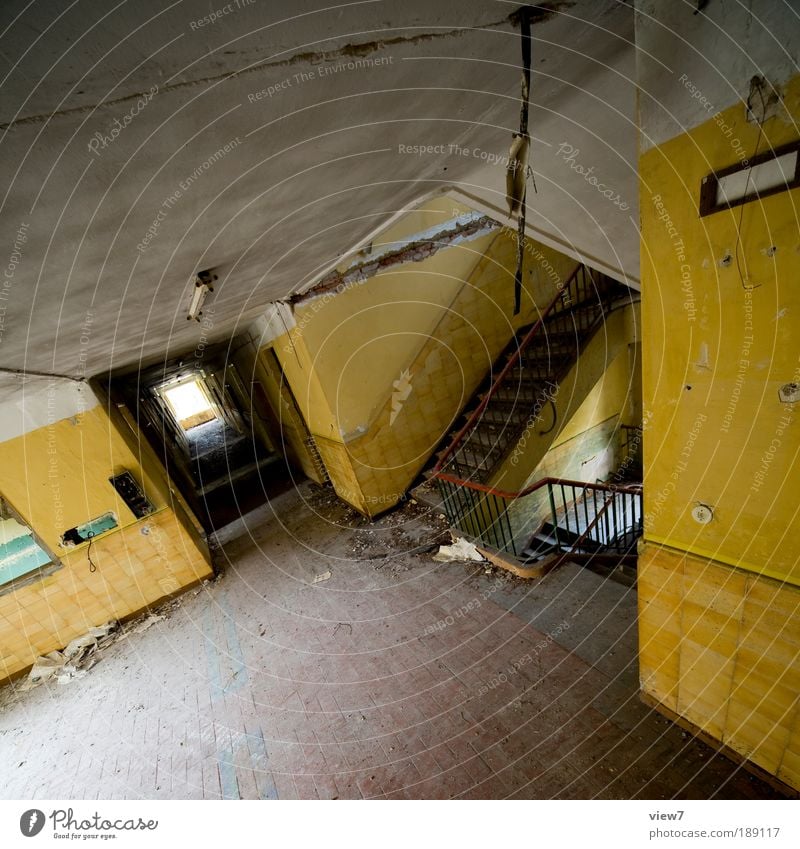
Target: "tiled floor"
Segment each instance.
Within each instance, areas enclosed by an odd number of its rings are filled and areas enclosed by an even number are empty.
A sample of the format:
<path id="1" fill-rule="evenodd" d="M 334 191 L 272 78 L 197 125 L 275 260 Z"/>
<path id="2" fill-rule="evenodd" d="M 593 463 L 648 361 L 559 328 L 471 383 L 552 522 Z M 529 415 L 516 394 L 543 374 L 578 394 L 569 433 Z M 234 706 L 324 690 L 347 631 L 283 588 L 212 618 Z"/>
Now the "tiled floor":
<path id="1" fill-rule="evenodd" d="M 86 678 L 60 686 L 0 694 L 0 796 L 7 798 L 499 798 L 659 798 L 758 797 L 774 795 L 769 788 L 643 706 L 636 696 L 634 591 L 570 565 L 533 584 L 485 570 L 478 564 L 438 564 L 414 549 L 439 537 L 443 523 L 414 504 L 370 526 L 317 487 L 305 485 L 247 520 L 251 532 L 222 546 L 227 563 L 224 578 L 184 597 L 163 620 L 112 645 Z"/>

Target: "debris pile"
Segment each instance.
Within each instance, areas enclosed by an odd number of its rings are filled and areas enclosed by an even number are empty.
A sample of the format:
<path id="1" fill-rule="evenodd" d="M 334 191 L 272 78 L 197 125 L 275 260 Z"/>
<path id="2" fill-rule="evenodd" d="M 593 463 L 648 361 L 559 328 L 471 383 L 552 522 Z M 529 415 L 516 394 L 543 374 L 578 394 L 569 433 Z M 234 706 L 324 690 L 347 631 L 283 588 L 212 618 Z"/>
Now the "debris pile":
<path id="1" fill-rule="evenodd" d="M 50 680 L 55 680 L 62 684 L 84 676 L 99 660 L 94 656 L 98 649 L 103 648 L 118 639 L 119 623 L 114 621 L 101 626 L 92 628 L 88 633 L 71 641 L 62 651 L 54 651 L 37 659 L 30 671 L 28 677 L 19 689 L 28 690 Z"/>
<path id="2" fill-rule="evenodd" d="M 440 545 L 438 552 L 431 558 L 437 562 L 462 562 L 467 561 L 484 562 L 485 558 L 480 554 L 475 545 L 463 538 L 456 538 L 452 545 Z"/>
<path id="3" fill-rule="evenodd" d="M 170 614 L 181 605 L 182 599 L 176 598 L 160 606 L 157 612 L 150 612 L 122 625 L 116 620 L 91 629 L 85 634 L 72 640 L 64 649 L 37 658 L 26 679 L 16 690 L 23 691 L 32 689 L 46 682 L 56 682 L 62 685 L 83 677 L 100 661 L 98 652 L 121 640 L 128 638 L 132 634 L 139 634 L 146 631 L 155 624 L 167 619 Z M 212 581 L 205 581 L 195 594 L 207 588 L 219 578 Z"/>

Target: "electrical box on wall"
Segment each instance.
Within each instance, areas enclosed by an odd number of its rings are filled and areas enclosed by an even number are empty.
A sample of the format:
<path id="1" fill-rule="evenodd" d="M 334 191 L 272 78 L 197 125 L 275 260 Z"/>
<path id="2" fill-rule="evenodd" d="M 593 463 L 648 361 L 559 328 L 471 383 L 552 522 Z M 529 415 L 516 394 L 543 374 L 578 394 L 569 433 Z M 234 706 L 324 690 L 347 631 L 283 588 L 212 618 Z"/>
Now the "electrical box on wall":
<path id="1" fill-rule="evenodd" d="M 89 541 L 93 538 L 114 529 L 118 527 L 118 522 L 116 517 L 112 512 L 108 512 L 75 527 L 69 529 L 62 534 L 61 539 L 62 546 L 69 548 Z"/>
<path id="2" fill-rule="evenodd" d="M 109 481 L 137 519 L 143 518 L 153 512 L 155 508 L 145 495 L 142 489 L 129 471 L 110 477 Z"/>

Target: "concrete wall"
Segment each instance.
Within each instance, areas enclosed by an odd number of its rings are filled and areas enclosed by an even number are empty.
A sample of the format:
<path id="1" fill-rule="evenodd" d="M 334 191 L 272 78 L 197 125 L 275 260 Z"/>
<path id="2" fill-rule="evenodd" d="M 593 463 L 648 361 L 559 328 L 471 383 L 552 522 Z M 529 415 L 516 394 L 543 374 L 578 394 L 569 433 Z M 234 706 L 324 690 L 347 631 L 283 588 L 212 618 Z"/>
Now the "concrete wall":
<path id="1" fill-rule="evenodd" d="M 698 206 L 701 181 L 711 173 L 798 138 L 800 77 L 786 77 L 786 57 L 797 63 L 797 32 L 785 32 L 785 5 L 761 0 L 748 11 L 709 3 L 708 14 L 677 16 L 677 4 L 644 4 L 639 28 L 642 142 L 641 162 L 643 377 L 645 497 L 645 535 L 640 558 L 640 648 L 643 694 L 793 786 L 798 787 L 796 696 L 800 672 L 800 527 L 795 494 L 800 433 L 796 405 L 781 402 L 779 387 L 800 380 L 800 363 L 795 342 L 800 331 L 797 189 L 700 218 Z M 746 105 L 754 73 L 765 74 L 767 101 L 777 91 L 781 99 L 765 121 L 748 120 Z M 654 74 L 652 63 L 661 59 L 673 73 L 670 84 L 650 82 L 670 76 Z M 695 507 L 706 505 L 712 521 L 698 522 Z"/>
<path id="2" fill-rule="evenodd" d="M 420 262 L 407 262 L 342 291 L 301 302 L 295 307 L 291 330 L 271 343 L 339 495 L 366 515 L 378 514 L 400 500 L 518 327 L 531 323 L 537 315 L 535 304 L 547 304 L 557 292 L 554 280 L 565 281 L 575 266 L 574 260 L 532 242 L 527 264 L 522 314 L 513 317 L 513 280 L 517 253 L 511 232 L 499 228 L 474 240 L 447 247 Z M 441 224 L 470 210 L 441 198 L 424 206 L 425 224 L 437 219 Z M 381 236 L 384 243 L 409 238 L 419 222 L 404 222 Z"/>
<path id="3" fill-rule="evenodd" d="M 93 626 L 130 615 L 212 574 L 206 549 L 186 516 L 173 509 L 168 489 L 156 465 L 130 447 L 105 410 L 84 384 L 78 394 L 75 386 L 52 382 L 43 395 L 35 390 L 28 406 L 23 389 L 5 398 L 3 414 L 8 418 L 23 408 L 33 415 L 40 409 L 36 397 L 49 398 L 50 422 L 0 442 L 0 491 L 53 554 L 60 566 L 45 577 L 34 579 L 14 590 L 13 586 L 0 587 L 0 681 L 28 668 L 39 655 L 58 649 Z M 138 521 L 109 483 L 108 477 L 128 469 L 156 508 L 154 513 Z M 119 525 L 90 542 L 67 548 L 60 543 L 63 531 L 111 511 Z M 37 414 L 30 422 L 39 425 L 48 418 L 46 402 L 40 420 Z M 90 572 L 89 553 L 97 571 Z"/>

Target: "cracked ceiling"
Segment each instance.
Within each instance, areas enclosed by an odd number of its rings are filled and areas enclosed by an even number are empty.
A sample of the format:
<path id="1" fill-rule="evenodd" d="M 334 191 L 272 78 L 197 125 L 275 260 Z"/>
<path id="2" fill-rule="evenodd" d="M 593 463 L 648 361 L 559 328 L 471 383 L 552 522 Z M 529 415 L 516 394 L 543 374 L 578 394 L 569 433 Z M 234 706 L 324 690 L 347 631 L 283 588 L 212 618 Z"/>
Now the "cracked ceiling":
<path id="1" fill-rule="evenodd" d="M 508 20 L 517 6 L 503 2 L 360 2 L 339 6 L 232 1 L 229 11 L 209 23 L 210 10 L 227 6 L 185 1 L 168 7 L 150 1 L 106 7 L 98 3 L 3 4 L 0 58 L 3 68 L 2 153 L 4 269 L 14 259 L 10 285 L 4 285 L 0 363 L 4 368 L 89 376 L 179 353 L 196 345 L 200 326 L 185 319 L 194 272 L 213 267 L 220 278 L 207 305 L 204 335 L 220 340 L 244 329 L 270 302 L 312 285 L 399 211 L 434 193 L 455 188 L 504 223 L 505 160 L 519 114 L 519 33 Z M 638 279 L 633 11 L 624 3 L 585 0 L 559 4 L 535 26 L 530 126 L 537 193 L 529 196 L 529 232 L 592 264 L 633 281 Z M 590 168 L 624 200 L 629 209 L 614 208 L 581 173 Z M 569 160 L 563 144 L 579 152 Z"/>

